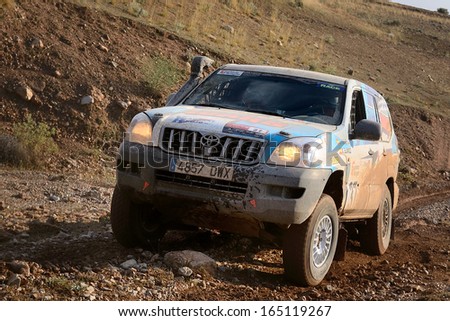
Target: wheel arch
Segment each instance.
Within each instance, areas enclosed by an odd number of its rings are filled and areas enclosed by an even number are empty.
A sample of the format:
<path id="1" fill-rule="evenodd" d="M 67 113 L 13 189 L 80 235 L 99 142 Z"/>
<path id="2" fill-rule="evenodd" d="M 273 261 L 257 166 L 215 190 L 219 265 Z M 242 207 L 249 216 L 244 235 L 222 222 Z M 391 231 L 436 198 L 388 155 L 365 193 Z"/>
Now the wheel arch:
<path id="1" fill-rule="evenodd" d="M 338 213 L 342 212 L 344 195 L 343 184 L 344 173 L 342 170 L 338 170 L 336 171 L 335 171 L 330 175 L 324 188 L 323 193 L 329 195 L 334 200 Z"/>

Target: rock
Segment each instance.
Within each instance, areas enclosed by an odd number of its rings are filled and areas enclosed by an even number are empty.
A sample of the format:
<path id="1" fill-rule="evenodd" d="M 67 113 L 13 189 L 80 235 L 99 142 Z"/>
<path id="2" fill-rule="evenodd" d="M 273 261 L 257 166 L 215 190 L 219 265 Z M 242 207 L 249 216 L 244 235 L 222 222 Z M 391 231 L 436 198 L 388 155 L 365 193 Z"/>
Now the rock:
<path id="1" fill-rule="evenodd" d="M 8 262 L 6 263 L 6 267 L 12 272 L 16 274 L 23 274 L 21 275 L 29 276 L 30 274 L 30 268 L 28 264 L 28 263 L 21 261 L 11 261 L 13 262 Z"/>
<path id="2" fill-rule="evenodd" d="M 31 88 L 29 86 L 25 85 L 19 85 L 16 89 L 15 91 L 22 99 L 27 100 L 31 100 L 33 96 L 33 92 Z"/>
<path id="3" fill-rule="evenodd" d="M 54 76 L 59 78 L 60 76 L 61 78 L 62 74 L 59 70 L 54 70 L 53 74 Z"/>
<path id="4" fill-rule="evenodd" d="M 118 63 L 117 63 L 114 61 L 110 61 L 110 65 L 115 68 L 117 68 L 119 66 Z"/>
<path id="5" fill-rule="evenodd" d="M 325 288 L 327 290 L 325 291 L 332 292 L 336 290 L 335 287 L 330 284 L 327 284 Z"/>
<path id="6" fill-rule="evenodd" d="M 215 41 L 217 40 L 217 37 L 211 34 L 209 34 L 208 37 L 210 40 Z"/>
<path id="7" fill-rule="evenodd" d="M 282 47 L 283 45 L 282 41 L 281 40 L 277 40 L 277 45 Z"/>
<path id="8" fill-rule="evenodd" d="M 32 48 L 36 48 L 40 49 L 44 48 L 44 45 L 41 39 L 37 38 L 33 38 L 30 42 L 30 47 Z"/>
<path id="9" fill-rule="evenodd" d="M 95 288 L 92 286 L 88 286 L 85 290 L 84 294 L 88 296 L 92 295 L 95 291 Z"/>
<path id="10" fill-rule="evenodd" d="M 6 284 L 9 286 L 15 286 L 19 287 L 21 283 L 21 277 L 16 274 L 11 274 L 9 278 L 7 279 Z"/>
<path id="11" fill-rule="evenodd" d="M 187 277 L 191 276 L 193 273 L 192 269 L 188 267 L 184 266 L 186 267 L 180 267 L 177 271 L 180 276 Z"/>
<path id="12" fill-rule="evenodd" d="M 140 254 L 144 257 L 150 259 L 153 257 L 153 253 L 149 251 L 144 251 Z"/>
<path id="13" fill-rule="evenodd" d="M 221 28 L 226 31 L 232 34 L 236 33 L 235 32 L 234 26 L 233 28 L 231 25 L 222 25 Z"/>
<path id="14" fill-rule="evenodd" d="M 133 267 L 137 266 L 137 261 L 134 259 L 130 259 L 124 262 L 120 265 L 123 269 L 129 269 Z"/>
<path id="15" fill-rule="evenodd" d="M 86 105 L 93 104 L 94 102 L 94 98 L 92 96 L 88 95 L 83 97 L 82 96 L 80 103 L 82 105 Z"/>
<path id="16" fill-rule="evenodd" d="M 52 194 L 48 197 L 49 201 L 56 202 L 60 201 L 60 197 L 59 197 L 55 195 Z"/>
<path id="17" fill-rule="evenodd" d="M 7 207 L 4 201 L 0 201 L 0 211 L 7 209 Z"/>
<path id="18" fill-rule="evenodd" d="M 127 109 L 129 105 L 128 104 L 127 102 L 122 101 L 118 100 L 120 101 L 116 101 L 117 106 L 123 110 Z"/>
<path id="19" fill-rule="evenodd" d="M 347 72 L 348 75 L 353 75 L 354 74 L 354 70 L 351 68 L 349 68 Z"/>
<path id="20" fill-rule="evenodd" d="M 217 268 L 217 264 L 215 260 L 204 254 L 200 252 L 194 251 L 186 250 L 184 251 L 175 251 L 167 253 L 164 257 L 164 263 L 173 269 L 176 270 L 183 267 L 188 267 L 195 271 L 205 271 L 211 274 L 215 274 Z"/>
<path id="21" fill-rule="evenodd" d="M 103 93 L 97 87 L 93 86 L 91 88 L 90 96 L 94 99 L 92 100 L 100 102 L 103 101 L 105 97 Z"/>
<path id="22" fill-rule="evenodd" d="M 34 81 L 30 84 L 32 89 L 37 92 L 43 92 L 46 86 L 46 84 L 44 80 L 36 80 L 38 81 Z"/>
<path id="23" fill-rule="evenodd" d="M 109 50 L 107 47 L 101 44 L 99 44 L 98 47 L 98 49 L 102 50 L 100 51 L 108 52 Z"/>
<path id="24" fill-rule="evenodd" d="M 376 82 L 376 78 L 372 76 L 370 76 L 369 79 L 370 80 L 374 82 Z"/>

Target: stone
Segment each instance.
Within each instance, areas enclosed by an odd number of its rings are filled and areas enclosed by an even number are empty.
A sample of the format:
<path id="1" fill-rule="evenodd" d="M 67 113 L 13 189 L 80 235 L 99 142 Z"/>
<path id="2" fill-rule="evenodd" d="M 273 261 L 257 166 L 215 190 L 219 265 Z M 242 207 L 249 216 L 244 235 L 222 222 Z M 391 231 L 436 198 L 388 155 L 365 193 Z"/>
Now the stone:
<path id="1" fill-rule="evenodd" d="M 118 107 L 124 110 L 128 108 L 128 106 L 129 106 L 127 102 L 121 101 L 120 100 L 116 102 Z"/>
<path id="2" fill-rule="evenodd" d="M 59 70 L 55 70 L 53 73 L 54 76 L 59 78 L 60 76 L 61 78 L 62 74 Z"/>
<path id="3" fill-rule="evenodd" d="M 277 40 L 277 45 L 281 47 L 283 46 L 283 42 L 281 40 Z"/>
<path id="4" fill-rule="evenodd" d="M 186 267 L 180 267 L 177 271 L 180 276 L 187 277 L 191 276 L 193 273 L 192 269 L 188 267 L 184 266 Z"/>
<path id="5" fill-rule="evenodd" d="M 59 197 L 55 195 L 52 194 L 48 197 L 49 201 L 56 202 L 60 201 L 60 197 Z"/>
<path id="6" fill-rule="evenodd" d="M 211 34 L 210 35 L 209 33 L 208 38 L 213 41 L 217 41 L 217 37 Z"/>
<path id="7" fill-rule="evenodd" d="M 87 105 L 95 103 L 94 102 L 94 98 L 92 96 L 88 95 L 83 97 L 82 97 L 80 102 L 82 106 L 83 105 Z"/>
<path id="8" fill-rule="evenodd" d="M 16 274 L 20 274 L 22 275 L 29 276 L 30 274 L 30 268 L 27 262 L 20 261 L 14 260 L 16 261 L 8 262 L 6 264 L 7 268 L 12 272 Z"/>
<path id="9" fill-rule="evenodd" d="M 104 100 L 105 99 L 105 95 L 101 92 L 101 90 L 94 86 L 92 86 L 91 89 L 90 96 L 93 97 L 93 100 L 96 101 L 100 102 Z"/>
<path id="10" fill-rule="evenodd" d="M 9 286 L 15 286 L 19 287 L 21 283 L 21 277 L 16 274 L 11 274 L 9 278 L 7 279 L 6 284 Z"/>
<path id="11" fill-rule="evenodd" d="M 221 28 L 226 31 L 232 34 L 236 33 L 235 32 L 234 26 L 233 28 L 231 25 L 222 25 Z"/>
<path id="12" fill-rule="evenodd" d="M 120 265 L 123 269 L 129 269 L 133 267 L 137 266 L 138 263 L 137 262 L 135 259 L 130 259 L 124 262 Z"/>
<path id="13" fill-rule="evenodd" d="M 154 254 L 152 252 L 145 250 L 140 254 L 144 257 L 150 259 L 152 258 Z"/>
<path id="14" fill-rule="evenodd" d="M 111 66 L 115 68 L 117 68 L 119 66 L 117 62 L 113 61 L 110 61 Z"/>
<path id="15" fill-rule="evenodd" d="M 33 38 L 30 42 L 30 47 L 32 48 L 36 48 L 40 49 L 44 48 L 44 45 L 41 39 L 37 38 Z"/>
<path id="16" fill-rule="evenodd" d="M 32 89 L 37 92 L 43 92 L 46 86 L 46 82 L 45 81 L 41 79 L 41 80 L 34 81 L 30 84 Z"/>
<path id="17" fill-rule="evenodd" d="M 349 76 L 350 75 L 353 75 L 354 74 L 354 70 L 351 68 L 349 68 L 347 72 Z"/>
<path id="18" fill-rule="evenodd" d="M 7 207 L 4 201 L 0 201 L 0 211 L 2 211 L 6 209 L 7 209 Z"/>
<path id="19" fill-rule="evenodd" d="M 100 51 L 108 52 L 109 50 L 107 47 L 101 44 L 99 44 L 98 47 L 98 49 L 102 50 Z"/>
<path id="20" fill-rule="evenodd" d="M 188 267 L 194 271 L 205 271 L 211 274 L 215 274 L 217 267 L 216 261 L 203 253 L 195 251 L 187 250 L 182 251 L 178 251 L 168 252 L 164 257 L 164 263 L 168 266 L 175 270 L 184 267 Z"/>
<path id="21" fill-rule="evenodd" d="M 31 88 L 29 86 L 25 85 L 19 85 L 16 89 L 15 91 L 22 99 L 27 100 L 31 100 L 33 96 L 33 92 Z"/>

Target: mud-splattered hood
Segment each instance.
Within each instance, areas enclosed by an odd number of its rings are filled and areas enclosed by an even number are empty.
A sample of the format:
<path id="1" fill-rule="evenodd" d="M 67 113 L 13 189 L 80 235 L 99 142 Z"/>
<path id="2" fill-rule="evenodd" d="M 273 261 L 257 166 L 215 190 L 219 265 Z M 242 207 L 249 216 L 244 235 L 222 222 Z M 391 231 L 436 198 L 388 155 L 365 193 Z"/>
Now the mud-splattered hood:
<path id="1" fill-rule="evenodd" d="M 196 131 L 205 134 L 227 134 L 265 139 L 267 140 L 271 139 L 282 140 L 295 137 L 315 137 L 327 132 L 335 130 L 336 126 L 314 123 L 275 116 L 242 111 L 209 107 L 183 106 L 166 107 L 149 110 L 145 112 L 148 116 L 154 120 L 158 119 L 155 125 L 154 132 L 157 133 L 161 127 L 166 127 L 183 129 Z"/>

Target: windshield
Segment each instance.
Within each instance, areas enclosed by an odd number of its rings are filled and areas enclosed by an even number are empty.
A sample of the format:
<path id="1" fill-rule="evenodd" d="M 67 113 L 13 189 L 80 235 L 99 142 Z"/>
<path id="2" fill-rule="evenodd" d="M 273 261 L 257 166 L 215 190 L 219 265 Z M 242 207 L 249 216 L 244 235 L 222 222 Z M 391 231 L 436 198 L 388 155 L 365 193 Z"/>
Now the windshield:
<path id="1" fill-rule="evenodd" d="M 219 70 L 209 77 L 184 99 L 184 104 L 216 107 L 247 111 L 279 116 L 288 118 L 299 119 L 324 124 L 337 125 L 341 123 L 345 96 L 345 86 L 316 80 L 281 75 L 233 70 Z"/>

